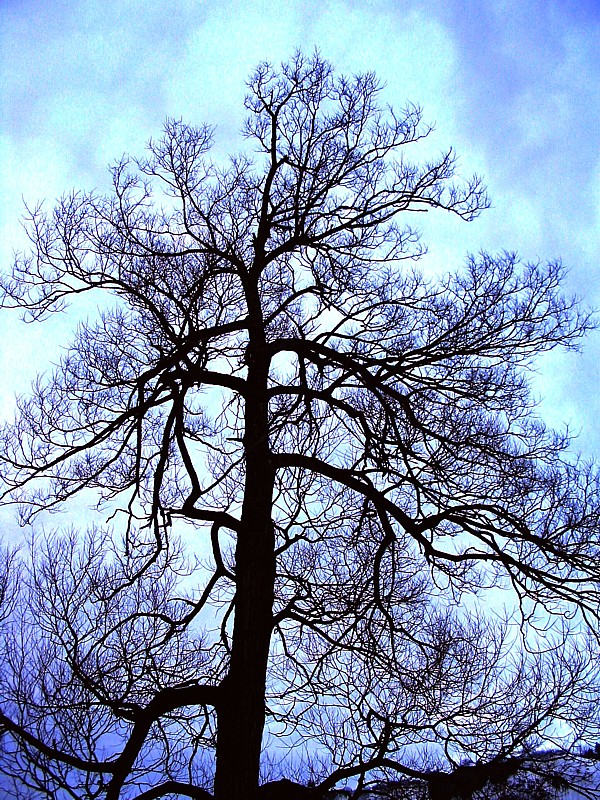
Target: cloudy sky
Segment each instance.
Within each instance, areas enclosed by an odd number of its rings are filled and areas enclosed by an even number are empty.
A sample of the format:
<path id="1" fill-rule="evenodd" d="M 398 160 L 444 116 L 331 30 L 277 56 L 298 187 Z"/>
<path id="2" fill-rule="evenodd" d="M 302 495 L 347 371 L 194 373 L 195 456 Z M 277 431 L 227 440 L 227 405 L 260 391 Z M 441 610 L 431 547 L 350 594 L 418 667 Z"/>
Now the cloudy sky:
<path id="1" fill-rule="evenodd" d="M 571 270 L 569 289 L 600 308 L 600 0 L 290 0 L 0 0 L 1 99 L 0 120 L 0 257 L 3 270 L 9 266 L 12 249 L 24 243 L 19 223 L 24 201 L 55 198 L 71 188 L 108 188 L 107 166 L 125 151 L 139 155 L 149 137 L 158 135 L 166 115 L 216 125 L 219 153 L 238 149 L 245 80 L 259 60 L 284 61 L 298 45 L 309 51 L 315 46 L 342 72 L 376 71 L 386 85 L 385 99 L 400 108 L 408 99 L 423 106 L 426 119 L 437 126 L 430 145 L 437 152 L 454 145 L 466 175 L 476 171 L 486 176 L 494 207 L 470 225 L 445 216 L 429 215 L 424 224 L 431 262 L 446 269 L 460 266 L 467 251 L 510 249 L 531 260 L 561 257 Z M 596 420 L 600 412 L 600 333 L 591 336 L 582 355 L 553 356 L 544 362 L 536 385 L 545 397 L 544 413 L 555 424 L 568 420 L 580 434 L 579 447 L 589 456 L 600 451 Z M 4 378 L 0 386 L 0 413 L 9 414 L 14 392 L 25 390 L 34 371 L 56 358 L 73 322 L 68 316 L 41 327 L 23 327 L 14 313 L 0 314 L 0 356 Z"/>

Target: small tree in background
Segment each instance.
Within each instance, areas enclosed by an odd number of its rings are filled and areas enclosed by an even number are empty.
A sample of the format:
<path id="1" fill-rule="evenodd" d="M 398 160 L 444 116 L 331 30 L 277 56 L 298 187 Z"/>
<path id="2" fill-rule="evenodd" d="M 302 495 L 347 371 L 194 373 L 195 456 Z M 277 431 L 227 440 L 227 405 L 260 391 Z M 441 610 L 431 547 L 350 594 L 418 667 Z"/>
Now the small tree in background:
<path id="1" fill-rule="evenodd" d="M 539 743 L 567 727 L 575 735 L 593 726 L 594 659 L 582 631 L 597 620 L 599 571 L 597 479 L 591 469 L 567 456 L 568 437 L 548 431 L 534 413 L 526 375 L 533 358 L 558 345 L 572 348 L 590 323 L 560 291 L 562 266 L 521 265 L 513 254 L 472 256 L 457 273 L 428 280 L 414 266 L 423 249 L 408 221 L 418 211 L 447 210 L 469 221 L 488 205 L 479 179 L 455 184 L 452 151 L 421 165 L 408 160 L 412 146 L 430 133 L 415 106 L 398 113 L 379 104 L 380 87 L 373 74 L 339 78 L 321 57 L 296 55 L 278 71 L 262 63 L 247 86 L 245 135 L 259 155 L 216 164 L 208 159 L 212 131 L 171 120 L 145 160 L 122 159 L 113 170 L 113 195 L 71 193 L 48 215 L 37 207 L 28 222 L 32 251 L 18 256 L 4 286 L 4 306 L 20 306 L 27 318 L 38 322 L 84 291 L 105 297 L 97 322 L 80 324 L 73 343 L 51 376 L 39 379 L 2 435 L 4 500 L 20 504 L 25 523 L 92 491 L 100 503 L 98 520 L 87 529 L 37 534 L 22 567 L 21 592 L 6 618 L 0 695 L 1 769 L 33 797 L 126 798 L 190 797 L 235 800 L 292 792 L 291 783 L 261 782 L 261 755 L 285 775 L 285 747 L 313 765 L 313 787 L 295 792 L 319 798 L 340 782 L 393 775 L 426 779 L 433 797 L 440 779 L 459 781 L 465 757 L 476 763 L 481 786 L 507 762 L 519 769 Z M 500 587 L 510 587 L 516 611 L 500 614 Z"/>

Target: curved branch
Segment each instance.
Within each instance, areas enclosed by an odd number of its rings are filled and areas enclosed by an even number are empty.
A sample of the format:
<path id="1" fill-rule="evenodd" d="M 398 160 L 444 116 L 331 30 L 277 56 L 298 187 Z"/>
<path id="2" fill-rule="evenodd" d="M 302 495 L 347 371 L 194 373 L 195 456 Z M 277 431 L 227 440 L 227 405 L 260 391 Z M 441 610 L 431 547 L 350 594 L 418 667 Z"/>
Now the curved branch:
<path id="1" fill-rule="evenodd" d="M 220 693 L 220 686 L 191 685 L 180 687 L 172 687 L 162 690 L 140 713 L 133 727 L 126 745 L 121 754 L 116 761 L 112 770 L 113 776 L 108 786 L 105 800 L 118 800 L 122 788 L 141 750 L 152 725 L 156 721 L 162 716 L 184 706 L 191 705 L 210 705 L 217 707 Z"/>
<path id="2" fill-rule="evenodd" d="M 88 773 L 114 773 L 117 769 L 117 761 L 106 761 L 100 762 L 83 759 L 64 752 L 48 745 L 29 732 L 22 726 L 16 723 L 0 711 L 0 735 L 3 729 L 34 748 L 40 753 L 51 759 Z"/>
<path id="3" fill-rule="evenodd" d="M 213 796 L 209 792 L 193 785 L 172 780 L 151 788 L 136 796 L 135 800 L 155 800 L 166 795 L 171 794 L 181 795 L 192 798 L 192 800 L 213 800 Z"/>

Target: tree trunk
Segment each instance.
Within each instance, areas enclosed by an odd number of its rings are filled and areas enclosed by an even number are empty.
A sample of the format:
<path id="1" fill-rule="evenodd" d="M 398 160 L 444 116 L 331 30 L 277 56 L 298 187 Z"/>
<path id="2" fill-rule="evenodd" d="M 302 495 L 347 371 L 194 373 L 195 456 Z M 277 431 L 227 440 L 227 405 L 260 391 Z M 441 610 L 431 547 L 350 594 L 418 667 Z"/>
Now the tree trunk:
<path id="1" fill-rule="evenodd" d="M 271 631 L 274 574 L 273 561 L 272 531 L 242 525 L 236 550 L 237 575 L 238 581 L 230 669 L 223 686 L 222 701 L 218 709 L 218 727 L 215 793 L 216 800 L 254 800 L 258 786 L 261 744 L 265 717 L 265 683 Z"/>
<path id="2" fill-rule="evenodd" d="M 241 521 L 236 548 L 236 593 L 231 658 L 229 672 L 223 684 L 222 700 L 217 710 L 218 725 L 215 785 L 215 800 L 255 800 L 258 790 L 261 746 L 265 717 L 265 688 L 272 624 L 275 572 L 275 544 L 272 518 L 273 468 L 269 444 L 267 397 L 268 360 L 264 355 L 264 334 L 261 326 L 258 345 L 250 343 L 248 347 L 248 368 L 244 442 L 246 454 L 246 473 Z"/>

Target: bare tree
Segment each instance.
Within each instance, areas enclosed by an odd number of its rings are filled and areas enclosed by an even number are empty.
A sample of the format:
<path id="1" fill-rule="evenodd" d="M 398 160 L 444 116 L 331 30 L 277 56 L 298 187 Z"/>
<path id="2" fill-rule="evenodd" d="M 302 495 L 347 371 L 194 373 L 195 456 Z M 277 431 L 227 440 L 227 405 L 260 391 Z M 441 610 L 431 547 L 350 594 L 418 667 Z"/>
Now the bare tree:
<path id="1" fill-rule="evenodd" d="M 341 781 L 391 773 L 430 780 L 471 756 L 492 774 L 499 762 L 529 752 L 561 722 L 584 729 L 592 722 L 593 653 L 572 635 L 598 619 L 598 483 L 592 468 L 568 456 L 569 437 L 548 431 L 536 416 L 526 377 L 532 358 L 558 345 L 573 348 L 591 321 L 560 293 L 562 265 L 521 265 L 514 254 L 472 256 L 459 272 L 428 280 L 414 266 L 422 251 L 416 230 L 400 222 L 421 211 L 447 210 L 469 221 L 488 204 L 481 181 L 453 182 L 455 160 L 451 151 L 420 165 L 403 155 L 430 133 L 415 106 L 398 113 L 379 104 L 380 87 L 373 74 L 339 78 L 321 57 L 297 55 L 278 70 L 260 64 L 249 83 L 245 135 L 259 155 L 239 155 L 223 165 L 208 160 L 212 131 L 171 120 L 145 160 L 123 158 L 113 169 L 113 195 L 71 193 L 49 214 L 36 207 L 27 221 L 32 250 L 17 257 L 4 286 L 4 305 L 20 307 L 28 320 L 39 321 L 84 291 L 111 298 L 95 323 L 81 323 L 72 345 L 52 376 L 39 379 L 2 435 L 4 502 L 19 503 L 24 523 L 92 492 L 106 512 L 87 532 L 40 533 L 25 564 L 21 600 L 7 615 L 0 718 L 4 730 L 0 767 L 36 797 L 150 798 L 182 796 L 234 800 L 291 791 L 289 781 L 260 783 L 261 749 L 273 760 L 283 745 L 308 754 L 316 774 L 306 796 L 320 797 Z M 516 607 L 496 623 L 484 606 L 487 595 L 497 604 L 501 587 L 511 588 Z"/>

